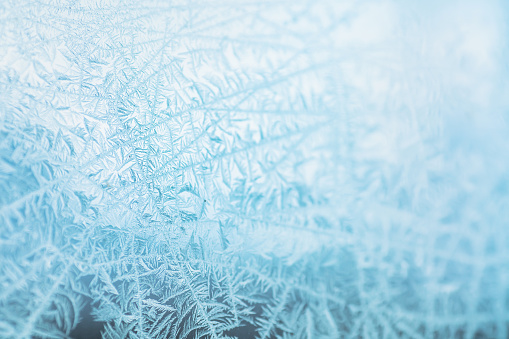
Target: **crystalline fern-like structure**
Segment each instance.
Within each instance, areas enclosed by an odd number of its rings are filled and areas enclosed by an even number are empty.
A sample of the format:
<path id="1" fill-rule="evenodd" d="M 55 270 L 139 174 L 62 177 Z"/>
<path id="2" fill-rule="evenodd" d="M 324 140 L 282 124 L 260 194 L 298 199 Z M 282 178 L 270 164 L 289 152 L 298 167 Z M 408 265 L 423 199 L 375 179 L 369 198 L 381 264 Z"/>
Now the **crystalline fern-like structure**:
<path id="1" fill-rule="evenodd" d="M 509 334 L 509 178 L 507 108 L 507 6 L 494 0 L 422 4 L 391 1 L 130 1 L 5 1 L 0 4 L 0 338 L 373 338 L 506 338 Z"/>

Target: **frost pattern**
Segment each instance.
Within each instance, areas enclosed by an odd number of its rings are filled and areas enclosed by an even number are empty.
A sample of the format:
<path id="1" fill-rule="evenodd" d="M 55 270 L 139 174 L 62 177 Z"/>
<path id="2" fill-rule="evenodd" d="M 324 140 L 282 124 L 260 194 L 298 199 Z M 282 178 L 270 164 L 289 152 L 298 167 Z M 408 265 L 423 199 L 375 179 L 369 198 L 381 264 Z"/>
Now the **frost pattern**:
<path id="1" fill-rule="evenodd" d="M 103 1 L 17 1 L 0 3 L 0 338 L 73 338 L 89 303 L 94 320 L 103 323 L 103 338 L 504 338 L 509 335 L 509 180 L 507 108 L 506 6 L 496 1 L 418 5 L 392 1 Z"/>

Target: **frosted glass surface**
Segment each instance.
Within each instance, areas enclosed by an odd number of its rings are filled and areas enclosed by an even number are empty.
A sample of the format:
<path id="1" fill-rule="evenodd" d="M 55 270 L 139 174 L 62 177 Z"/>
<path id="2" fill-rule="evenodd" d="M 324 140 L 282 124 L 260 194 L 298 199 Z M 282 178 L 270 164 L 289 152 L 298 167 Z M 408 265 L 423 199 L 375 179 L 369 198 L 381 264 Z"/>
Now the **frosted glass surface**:
<path id="1" fill-rule="evenodd" d="M 331 0 L 253 1 L 151 0 L 45 1 L 0 0 L 0 338 L 423 338 L 509 338 L 509 111 L 508 6 L 506 1 L 399 1 Z"/>

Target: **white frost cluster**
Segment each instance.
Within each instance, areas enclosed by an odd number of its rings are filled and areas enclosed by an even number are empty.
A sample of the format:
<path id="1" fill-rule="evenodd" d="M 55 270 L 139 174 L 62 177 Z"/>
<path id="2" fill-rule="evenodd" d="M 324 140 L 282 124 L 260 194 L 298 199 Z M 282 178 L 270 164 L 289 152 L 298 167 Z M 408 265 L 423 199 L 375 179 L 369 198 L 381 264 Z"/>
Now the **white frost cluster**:
<path id="1" fill-rule="evenodd" d="M 6 0 L 0 3 L 0 338 L 378 338 L 505 338 L 509 337 L 509 62 L 509 7 L 504 1 L 296 0 L 291 1 L 197 0 L 91 0 Z"/>

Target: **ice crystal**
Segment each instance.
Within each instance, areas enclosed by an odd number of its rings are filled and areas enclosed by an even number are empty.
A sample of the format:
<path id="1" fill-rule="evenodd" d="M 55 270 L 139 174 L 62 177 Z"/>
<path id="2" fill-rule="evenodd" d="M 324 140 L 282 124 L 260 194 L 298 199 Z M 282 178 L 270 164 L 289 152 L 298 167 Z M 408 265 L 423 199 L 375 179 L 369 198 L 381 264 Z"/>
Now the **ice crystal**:
<path id="1" fill-rule="evenodd" d="M 99 0 L 85 1 L 51 0 L 45 1 L 7 0 L 0 3 L 0 338 L 17 338 L 255 338 L 506 338 L 509 334 L 509 199 L 507 45 L 507 6 L 501 0 L 432 2 L 303 0 L 287 1 Z"/>

